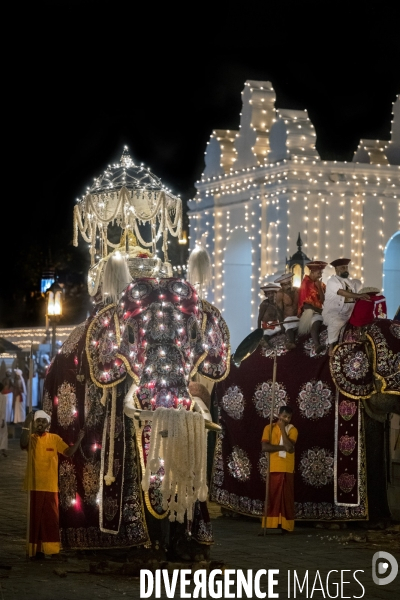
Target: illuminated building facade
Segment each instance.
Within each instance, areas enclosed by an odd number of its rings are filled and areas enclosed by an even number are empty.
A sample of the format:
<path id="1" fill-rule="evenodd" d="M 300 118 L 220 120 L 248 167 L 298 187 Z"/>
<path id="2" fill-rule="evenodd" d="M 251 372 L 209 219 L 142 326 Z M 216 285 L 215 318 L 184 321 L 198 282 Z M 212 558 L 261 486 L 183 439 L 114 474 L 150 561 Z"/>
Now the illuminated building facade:
<path id="1" fill-rule="evenodd" d="M 239 131 L 215 130 L 209 140 L 205 154 L 205 167 L 200 181 L 196 183 L 197 195 L 189 202 L 190 250 L 198 243 L 207 248 L 213 264 L 213 284 L 207 292 L 207 299 L 221 309 L 231 331 L 233 349 L 256 325 L 258 307 L 261 300 L 260 285 L 273 280 L 286 269 L 286 261 L 296 250 L 296 241 L 300 232 L 305 254 L 310 258 L 329 262 L 339 257 L 351 257 L 351 275 L 367 285 L 382 288 L 387 299 L 388 316 L 393 318 L 399 302 L 400 276 L 400 104 L 398 96 L 394 103 L 390 141 L 362 140 L 351 162 L 323 161 L 315 148 L 316 133 L 306 111 L 276 108 L 275 93 L 270 82 L 246 81 L 242 96 L 242 108 Z M 328 267 L 324 273 L 324 281 L 332 274 L 334 268 Z"/>

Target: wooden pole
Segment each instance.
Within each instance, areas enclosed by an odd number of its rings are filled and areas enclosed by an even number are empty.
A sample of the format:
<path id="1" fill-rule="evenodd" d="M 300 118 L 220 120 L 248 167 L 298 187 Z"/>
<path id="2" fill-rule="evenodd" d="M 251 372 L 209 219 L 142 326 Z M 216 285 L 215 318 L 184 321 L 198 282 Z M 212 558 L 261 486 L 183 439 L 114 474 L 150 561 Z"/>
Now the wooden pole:
<path id="1" fill-rule="evenodd" d="M 27 516 L 26 539 L 26 559 L 29 560 L 29 543 L 30 521 L 30 489 L 31 475 L 32 465 L 31 444 L 32 420 L 29 424 L 28 441 L 27 464 L 27 485 L 28 489 L 27 494 Z M 29 368 L 29 383 L 28 406 L 28 414 L 32 412 L 32 396 L 33 374 L 33 365 L 32 344 L 30 351 Z"/>
<path id="2" fill-rule="evenodd" d="M 32 406 L 33 386 L 33 370 L 34 365 L 33 364 L 33 359 L 32 346 L 31 344 L 29 363 L 29 380 L 28 401 L 28 412 L 29 414 L 32 410 Z"/>
<path id="3" fill-rule="evenodd" d="M 275 406 L 275 388 L 276 382 L 277 360 L 277 351 L 275 348 L 274 355 L 273 369 L 272 390 L 271 404 L 270 419 L 270 423 L 269 438 L 268 443 L 272 443 L 272 428 Z M 268 458 L 267 459 L 266 486 L 265 498 L 264 509 L 264 518 L 263 535 L 266 536 L 267 526 L 268 503 L 269 495 L 269 485 L 270 465 L 271 453 L 267 453 Z"/>

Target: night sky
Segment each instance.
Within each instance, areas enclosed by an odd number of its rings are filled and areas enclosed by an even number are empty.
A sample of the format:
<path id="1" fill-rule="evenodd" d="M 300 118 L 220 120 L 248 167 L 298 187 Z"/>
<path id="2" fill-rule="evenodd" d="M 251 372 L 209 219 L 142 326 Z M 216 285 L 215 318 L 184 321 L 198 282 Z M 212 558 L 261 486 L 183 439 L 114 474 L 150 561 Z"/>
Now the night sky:
<path id="1" fill-rule="evenodd" d="M 44 255 L 55 255 L 71 244 L 73 205 L 108 164 L 118 161 L 126 144 L 135 162 L 143 163 L 185 202 L 195 196 L 195 182 L 202 176 L 206 143 L 214 129 L 239 129 L 242 92 L 246 80 L 270 81 L 276 91 L 276 108 L 306 109 L 317 133 L 316 145 L 322 160 L 351 160 L 360 139 L 389 139 L 392 105 L 400 91 L 400 47 L 398 35 L 399 14 L 386 3 L 342 3 L 300 2 L 274 4 L 267 2 L 224 3 L 177 4 L 148 3 L 146 10 L 135 2 L 69 1 L 35 2 L 27 9 L 17 5 L 8 25 L 12 33 L 5 69 L 7 94 L 3 117 L 8 189 L 6 202 L 2 202 L 3 239 L 13 251 L 18 266 L 40 247 Z M 21 270 L 9 263 L 8 283 L 0 285 L 0 326 L 21 288 Z M 348 7 L 362 6 L 358 14 L 348 14 Z"/>

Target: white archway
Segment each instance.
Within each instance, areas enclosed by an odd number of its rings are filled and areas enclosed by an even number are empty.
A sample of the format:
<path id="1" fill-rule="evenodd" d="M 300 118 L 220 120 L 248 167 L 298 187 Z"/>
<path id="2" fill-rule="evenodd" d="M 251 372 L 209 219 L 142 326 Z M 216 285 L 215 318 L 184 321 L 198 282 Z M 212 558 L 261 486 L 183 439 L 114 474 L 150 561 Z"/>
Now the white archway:
<path id="1" fill-rule="evenodd" d="M 393 319 L 400 302 L 400 231 L 394 234 L 387 243 L 384 256 L 383 281 L 383 292 L 386 298 L 387 312 L 389 318 Z"/>
<path id="2" fill-rule="evenodd" d="M 252 245 L 248 235 L 244 228 L 239 228 L 234 230 L 228 239 L 226 245 L 223 280 L 224 282 L 224 309 L 223 316 L 227 323 L 230 332 L 231 352 L 233 353 L 239 344 L 251 331 L 251 303 L 252 295 L 251 291 L 252 257 Z"/>

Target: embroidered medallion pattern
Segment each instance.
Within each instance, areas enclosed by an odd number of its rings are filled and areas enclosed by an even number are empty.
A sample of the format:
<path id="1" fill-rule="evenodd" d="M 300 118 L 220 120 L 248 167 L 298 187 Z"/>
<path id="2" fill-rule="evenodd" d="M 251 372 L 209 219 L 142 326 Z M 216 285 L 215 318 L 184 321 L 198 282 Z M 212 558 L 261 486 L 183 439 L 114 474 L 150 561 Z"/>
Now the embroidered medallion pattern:
<path id="1" fill-rule="evenodd" d="M 353 401 L 342 400 L 339 405 L 338 410 L 340 415 L 343 419 L 347 421 L 351 420 L 355 413 L 356 413 L 357 409 L 356 403 Z"/>
<path id="2" fill-rule="evenodd" d="M 332 392 L 328 385 L 320 380 L 311 380 L 303 385 L 299 394 L 297 401 L 302 415 L 308 419 L 315 420 L 322 418 L 328 414 L 332 407 Z"/>
<path id="3" fill-rule="evenodd" d="M 339 443 L 338 441 L 339 448 L 342 453 L 343 454 L 347 456 L 351 454 L 354 450 L 356 446 L 356 442 L 354 436 L 353 436 L 344 435 L 339 438 Z"/>
<path id="4" fill-rule="evenodd" d="M 58 395 L 57 418 L 59 425 L 65 429 L 69 427 L 74 421 L 76 413 L 77 398 L 76 395 L 76 389 L 72 384 L 65 382 L 58 388 Z"/>
<path id="5" fill-rule="evenodd" d="M 333 480 L 334 472 L 334 460 L 333 453 L 329 450 L 323 448 L 315 447 L 304 452 L 301 457 L 299 467 L 302 477 L 307 484 L 317 488 L 330 484 Z"/>
<path id="6" fill-rule="evenodd" d="M 369 368 L 369 363 L 367 357 L 365 353 L 361 351 L 356 351 L 355 353 L 348 356 L 348 361 L 343 364 L 343 370 L 346 376 L 352 379 L 358 380 L 366 376 L 368 372 Z"/>
<path id="7" fill-rule="evenodd" d="M 270 416 L 272 401 L 273 383 L 272 379 L 262 383 L 257 386 L 253 399 L 254 404 L 257 412 L 261 417 L 266 418 Z M 274 416 L 278 415 L 280 406 L 283 406 L 289 404 L 287 396 L 287 392 L 283 384 L 276 382 L 275 383 Z"/>
<path id="8" fill-rule="evenodd" d="M 237 446 L 234 446 L 231 454 L 227 457 L 227 462 L 229 473 L 234 477 L 240 481 L 245 481 L 249 479 L 251 471 L 252 466 L 249 458 L 246 452 L 242 449 Z"/>
<path id="9" fill-rule="evenodd" d="M 356 480 L 353 474 L 346 473 L 342 473 L 338 478 L 338 484 L 340 488 L 344 493 L 348 493 L 351 492 L 354 487 L 356 483 Z"/>
<path id="10" fill-rule="evenodd" d="M 244 405 L 244 397 L 242 392 L 238 386 L 231 386 L 224 395 L 222 399 L 222 405 L 225 411 L 230 417 L 234 419 L 239 420 L 243 417 Z"/>

